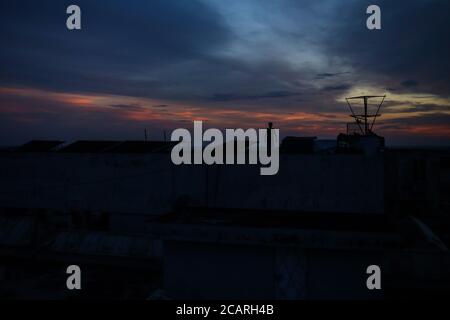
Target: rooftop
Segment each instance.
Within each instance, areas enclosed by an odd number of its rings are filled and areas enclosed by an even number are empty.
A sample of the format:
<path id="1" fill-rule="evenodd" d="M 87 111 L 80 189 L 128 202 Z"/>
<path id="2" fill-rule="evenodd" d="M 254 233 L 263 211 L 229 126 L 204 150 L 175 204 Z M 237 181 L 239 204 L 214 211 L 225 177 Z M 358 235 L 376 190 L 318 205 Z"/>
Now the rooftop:
<path id="1" fill-rule="evenodd" d="M 375 215 L 369 218 L 365 215 L 354 213 L 316 212 L 280 211 L 245 209 L 213 208 L 198 207 L 188 207 L 177 211 L 160 216 L 151 220 L 152 223 L 169 224 L 189 224 L 206 225 L 229 226 L 247 227 L 256 228 L 269 228 L 312 229 L 319 230 L 342 231 L 381 232 L 389 232 L 395 229 L 386 216 L 382 215 Z"/>

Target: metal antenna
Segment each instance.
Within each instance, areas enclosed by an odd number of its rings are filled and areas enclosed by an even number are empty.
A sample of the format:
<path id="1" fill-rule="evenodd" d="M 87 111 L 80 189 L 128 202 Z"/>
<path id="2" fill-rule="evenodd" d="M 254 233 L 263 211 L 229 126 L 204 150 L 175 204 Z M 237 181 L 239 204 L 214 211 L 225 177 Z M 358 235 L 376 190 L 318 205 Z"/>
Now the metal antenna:
<path id="1" fill-rule="evenodd" d="M 346 98 L 347 103 L 352 113 L 351 117 L 353 117 L 363 135 L 367 135 L 371 133 L 374 126 L 377 118 L 381 116 L 379 112 L 384 101 L 387 95 L 379 96 L 371 96 L 365 95 L 367 96 L 361 96 Z M 364 104 L 364 114 L 356 114 L 349 100 L 362 100 Z M 377 110 L 375 114 L 369 114 L 368 110 L 369 106 L 368 101 L 373 98 L 382 98 L 381 102 L 378 106 Z M 373 118 L 371 124 L 369 124 L 369 118 Z M 364 127 L 361 126 L 363 123 Z"/>

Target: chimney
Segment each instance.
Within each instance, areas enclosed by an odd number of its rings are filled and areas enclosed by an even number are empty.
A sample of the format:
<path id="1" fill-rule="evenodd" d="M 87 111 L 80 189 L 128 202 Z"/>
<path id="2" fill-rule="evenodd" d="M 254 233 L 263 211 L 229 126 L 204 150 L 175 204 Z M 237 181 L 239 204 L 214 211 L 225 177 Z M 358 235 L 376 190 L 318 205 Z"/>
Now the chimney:
<path id="1" fill-rule="evenodd" d="M 267 153 L 270 158 L 271 155 L 271 139 L 273 124 L 274 123 L 270 122 L 268 123 L 267 134 Z"/>

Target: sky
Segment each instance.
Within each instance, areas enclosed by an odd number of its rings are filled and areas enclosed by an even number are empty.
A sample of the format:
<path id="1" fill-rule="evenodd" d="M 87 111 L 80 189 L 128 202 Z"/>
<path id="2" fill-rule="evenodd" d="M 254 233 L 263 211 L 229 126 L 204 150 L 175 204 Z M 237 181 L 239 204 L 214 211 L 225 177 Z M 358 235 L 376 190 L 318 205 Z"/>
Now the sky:
<path id="1" fill-rule="evenodd" d="M 387 94 L 386 101 L 374 131 L 384 136 L 389 145 L 450 145 L 450 2 L 446 0 L 377 1 L 349 0 L 86 0 L 58 1 L 11 0 L 0 2 L 0 145 L 20 144 L 33 139 L 55 139 L 69 141 L 84 139 L 142 140 L 146 127 L 151 139 L 163 139 L 164 133 L 179 128 L 192 128 L 193 120 L 204 120 L 204 127 L 227 128 L 263 128 L 271 120 L 282 135 L 309 136 L 332 139 L 346 130 L 346 123 L 352 121 L 344 97 L 365 94 Z M 76 3 L 82 12 L 82 30 L 71 31 L 66 28 L 66 7 Z M 366 8 L 375 3 L 381 8 L 382 30 L 366 29 Z M 374 100 L 370 107 L 375 107 L 379 100 Z"/>

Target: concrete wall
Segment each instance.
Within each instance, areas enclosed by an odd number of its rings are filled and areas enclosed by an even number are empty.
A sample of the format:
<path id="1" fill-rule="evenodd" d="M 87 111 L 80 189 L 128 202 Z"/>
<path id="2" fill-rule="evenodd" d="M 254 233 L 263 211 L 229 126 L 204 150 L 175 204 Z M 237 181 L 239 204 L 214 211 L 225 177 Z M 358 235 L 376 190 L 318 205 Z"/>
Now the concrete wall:
<path id="1" fill-rule="evenodd" d="M 176 166 L 171 163 L 170 154 L 154 154 L 138 155 L 116 154 L 1 153 L 0 158 L 0 207 L 49 208 L 63 210 L 77 209 L 123 213 L 160 214 L 172 209 L 174 204 L 181 201 L 188 202 L 193 205 L 261 209 L 274 209 L 343 212 L 379 213 L 383 211 L 383 162 L 381 157 L 367 157 L 360 155 L 282 155 L 280 159 L 280 172 L 274 176 L 260 176 L 259 166 Z"/>
<path id="2" fill-rule="evenodd" d="M 213 299 L 217 300 L 224 299 L 275 299 L 274 266 L 273 251 L 263 247 L 222 245 L 218 247 L 214 245 L 184 242 L 164 242 L 164 292 L 170 299 Z"/>
<path id="3" fill-rule="evenodd" d="M 298 248 L 260 246 L 211 244 L 187 242 L 169 241 L 164 243 L 164 291 L 167 296 L 174 299 L 268 299 L 290 300 L 307 299 L 380 299 L 383 295 L 383 290 L 368 290 L 366 286 L 367 275 L 366 271 L 367 267 L 373 264 L 383 266 L 382 255 L 378 252 L 367 252 L 336 250 L 315 250 Z"/>

